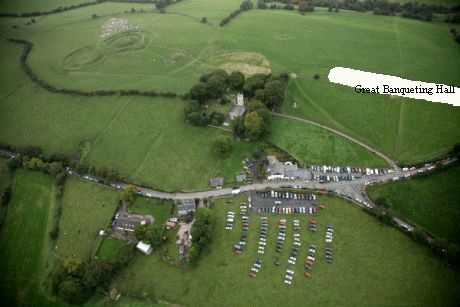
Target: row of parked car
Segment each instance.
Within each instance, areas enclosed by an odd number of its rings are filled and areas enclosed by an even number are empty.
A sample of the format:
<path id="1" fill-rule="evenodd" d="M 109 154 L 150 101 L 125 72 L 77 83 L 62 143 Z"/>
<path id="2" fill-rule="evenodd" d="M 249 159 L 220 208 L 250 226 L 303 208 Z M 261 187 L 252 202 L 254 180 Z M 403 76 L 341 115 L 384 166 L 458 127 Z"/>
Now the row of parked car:
<path id="1" fill-rule="evenodd" d="M 353 181 L 353 180 L 362 178 L 361 176 L 347 175 L 314 175 L 314 177 L 312 177 L 320 183 L 324 183 L 333 181 L 337 182 L 342 181 Z"/>
<path id="2" fill-rule="evenodd" d="M 299 220 L 293 220 L 294 235 L 294 241 L 290 256 L 288 260 L 288 264 L 292 265 L 296 265 L 297 259 L 301 245 L 301 240 L 300 236 L 301 236 L 300 232 L 301 228 Z M 294 277 L 294 271 L 287 269 L 286 272 L 284 279 L 284 283 L 289 285 L 293 283 L 292 282 Z"/>
<path id="3" fill-rule="evenodd" d="M 333 237 L 334 229 L 332 225 L 327 225 L 326 230 L 326 243 L 332 243 L 333 239 Z"/>
<path id="4" fill-rule="evenodd" d="M 286 221 L 285 219 L 281 219 L 279 223 L 279 231 L 276 243 L 276 251 L 277 253 L 281 253 L 283 250 L 285 241 L 286 231 L 287 226 L 286 225 Z"/>
<path id="5" fill-rule="evenodd" d="M 368 175 L 381 175 L 394 172 L 392 169 L 372 168 L 368 168 L 348 167 L 330 166 L 322 165 L 324 166 L 317 165 L 313 165 L 309 168 L 314 171 L 318 172 L 331 173 L 358 173 Z"/>
<path id="6" fill-rule="evenodd" d="M 313 269 L 314 262 L 316 258 L 316 245 L 312 244 L 310 244 L 306 262 L 304 266 L 305 269 L 304 276 L 307 277 L 311 278 L 311 272 Z"/>
<path id="7" fill-rule="evenodd" d="M 265 254 L 266 240 L 268 229 L 268 218 L 266 217 L 261 217 L 261 230 L 259 239 L 258 254 Z"/>
<path id="8" fill-rule="evenodd" d="M 312 206 L 287 207 L 271 206 L 258 207 L 255 212 L 262 213 L 270 213 L 289 214 L 312 214 L 310 215 L 316 214 L 318 210 L 317 209 L 316 205 L 310 205 Z"/>
<path id="9" fill-rule="evenodd" d="M 258 275 L 257 274 L 261 268 L 262 266 L 263 261 L 260 259 L 256 259 L 252 266 L 250 270 L 249 275 L 250 276 L 254 278 Z"/>
<path id="10" fill-rule="evenodd" d="M 233 228 L 234 221 L 235 217 L 235 212 L 231 211 L 228 211 L 227 213 L 226 226 L 226 230 L 232 230 Z"/>
<path id="11" fill-rule="evenodd" d="M 274 191 L 273 190 L 269 192 L 260 192 L 259 195 L 263 198 L 279 198 L 284 199 L 305 200 L 311 200 L 309 201 L 317 200 L 317 196 L 314 194 L 308 194 L 292 192 L 288 192 Z"/>

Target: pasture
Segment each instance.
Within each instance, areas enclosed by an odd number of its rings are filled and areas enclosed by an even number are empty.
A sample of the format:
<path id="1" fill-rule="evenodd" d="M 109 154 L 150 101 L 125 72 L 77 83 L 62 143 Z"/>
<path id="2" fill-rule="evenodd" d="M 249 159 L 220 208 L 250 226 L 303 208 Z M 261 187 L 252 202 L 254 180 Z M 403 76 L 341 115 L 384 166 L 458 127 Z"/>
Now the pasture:
<path id="1" fill-rule="evenodd" d="M 60 230 L 58 239 L 56 243 L 55 252 L 56 256 L 62 259 L 73 256 L 84 260 L 92 256 L 96 249 L 99 239 L 98 235 L 100 230 L 105 230 L 110 224 L 111 218 L 115 213 L 119 198 L 119 193 L 106 187 L 93 184 L 70 177 L 66 180 L 63 197 L 61 202 L 62 212 L 59 224 Z"/>
<path id="2" fill-rule="evenodd" d="M 89 2 L 85 0 L 36 0 L 32 1 L 26 0 L 2 0 L 0 3 L 0 13 L 20 13 L 41 12 L 46 11 L 60 7 L 81 4 L 79 3 Z"/>
<path id="3" fill-rule="evenodd" d="M 241 234 L 241 221 L 238 211 L 239 202 L 246 200 L 245 196 L 240 196 L 231 204 L 227 204 L 224 199 L 215 201 L 213 212 L 215 219 L 214 241 L 196 268 L 189 270 L 174 268 L 165 263 L 157 251 L 150 256 L 140 255 L 113 281 L 122 292 L 158 302 L 194 305 L 249 305 L 253 306 L 276 305 L 294 306 L 306 301 L 313 305 L 360 305 L 364 302 L 371 305 L 392 305 L 396 302 L 401 305 L 452 305 L 459 294 L 457 287 L 459 276 L 444 265 L 426 248 L 417 244 L 398 230 L 384 225 L 355 206 L 337 198 L 321 197 L 319 203 L 324 203 L 326 207 L 317 218 L 320 230 L 315 235 L 306 229 L 308 217 L 301 217 L 301 246 L 297 264 L 292 268 L 295 272 L 293 285 L 284 285 L 283 280 L 292 243 L 292 221 L 297 215 L 268 215 L 269 222 L 266 252 L 261 256 L 256 253 L 261 214 L 251 214 L 247 248 L 241 257 L 233 254 L 232 246 L 239 241 Z M 275 251 L 275 242 L 278 230 L 277 223 L 283 217 L 289 219 L 284 251 L 280 256 L 282 263 L 280 267 L 273 265 L 273 258 L 278 255 Z M 334 263 L 328 266 L 323 259 L 325 224 L 333 224 L 335 229 L 333 246 L 334 252 Z M 308 244 L 318 244 L 317 256 L 311 280 L 303 277 L 303 264 L 306 258 Z M 228 209 L 237 212 L 233 231 L 225 231 L 225 220 Z M 262 268 L 255 279 L 247 276 L 252 264 L 257 257 L 263 260 Z"/>
<path id="4" fill-rule="evenodd" d="M 126 242 L 115 238 L 109 237 L 105 238 L 104 238 L 100 246 L 96 255 L 99 259 L 101 259 L 105 261 L 113 262 L 113 264 L 116 260 L 117 254 L 119 249 L 126 244 Z"/>
<path id="5" fill-rule="evenodd" d="M 137 196 L 133 204 L 129 208 L 129 213 L 135 214 L 146 215 L 150 215 L 154 217 L 156 223 L 160 224 L 164 224 L 167 220 L 170 215 L 172 206 L 172 202 L 170 201 L 157 199 L 153 199 Z"/>
<path id="6" fill-rule="evenodd" d="M 200 23 L 197 18 L 219 3 L 202 1 L 185 1 L 167 8 L 175 14 L 158 14 L 147 4 L 105 3 L 43 18 L 34 24 L 14 29 L 9 27 L 13 21 L 3 19 L 4 37 L 19 37 L 31 40 L 35 45 L 29 60 L 32 67 L 41 76 L 53 85 L 86 90 L 107 89 L 151 89 L 184 93 L 197 81 L 199 75 L 219 67 L 229 70 L 247 68 L 251 71 L 295 72 L 298 77 L 290 82 L 282 111 L 317 121 L 345 132 L 384 152 L 401 163 L 414 163 L 436 158 L 448 152 L 459 139 L 460 125 L 460 110 L 451 106 L 391 97 L 386 95 L 356 94 L 352 88 L 330 84 L 327 80 L 327 72 L 336 65 L 395 75 L 415 80 L 459 85 L 459 46 L 453 41 L 446 24 L 421 22 L 397 17 L 377 16 L 352 12 L 330 13 L 323 10 L 302 16 L 295 12 L 264 10 L 253 10 L 242 14 L 224 28 Z M 129 22 L 140 27 L 141 31 L 134 33 L 122 33 L 105 40 L 100 39 L 101 27 L 110 17 L 127 18 Z M 123 174 L 136 177 L 135 168 L 124 165 Z M 207 2 L 210 7 L 201 13 L 202 2 Z M 145 12 L 126 13 L 132 7 Z M 320 80 L 312 80 L 315 73 L 320 73 Z M 103 101 L 126 100 L 97 98 Z M 100 18 L 90 18 L 93 13 L 99 14 Z M 223 11 L 213 11 L 218 17 Z M 142 99 L 134 98 L 132 104 Z"/>
<path id="7" fill-rule="evenodd" d="M 460 228 L 458 221 L 460 220 L 460 192 L 458 188 L 458 181 L 460 177 L 460 166 L 456 166 L 444 171 L 436 173 L 429 177 L 397 182 L 369 187 L 368 192 L 370 196 L 374 201 L 380 197 L 385 198 L 390 208 L 405 217 L 437 236 L 454 242 L 460 245 L 460 239 L 458 235 Z"/>
<path id="8" fill-rule="evenodd" d="M 272 120 L 269 138 L 272 142 L 306 164 L 346 165 L 369 167 L 388 167 L 387 163 L 381 158 L 362 147 L 330 132 L 326 130 L 297 121 L 273 116 Z"/>
<path id="9" fill-rule="evenodd" d="M 42 274 L 46 271 L 47 267 L 52 260 L 47 258 L 48 253 L 47 234 L 47 226 L 50 214 L 54 207 L 55 197 L 55 188 L 52 177 L 36 172 L 18 170 L 14 177 L 12 189 L 12 197 L 10 202 L 6 221 L 1 230 L 0 235 L 0 286 L 3 304 L 10 305 L 27 305 L 31 304 L 46 305 L 51 303 L 42 290 L 43 286 Z"/>

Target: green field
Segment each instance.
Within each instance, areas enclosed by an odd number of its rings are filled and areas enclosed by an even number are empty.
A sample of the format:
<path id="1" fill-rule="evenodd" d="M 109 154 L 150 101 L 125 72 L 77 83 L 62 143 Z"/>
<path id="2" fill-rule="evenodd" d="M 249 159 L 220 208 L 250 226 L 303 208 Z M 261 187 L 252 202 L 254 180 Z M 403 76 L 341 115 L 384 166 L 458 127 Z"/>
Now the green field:
<path id="1" fill-rule="evenodd" d="M 50 303 L 42 291 L 43 285 L 42 277 L 50 260 L 46 257 L 48 253 L 47 236 L 47 225 L 49 218 L 49 209 L 54 207 L 55 195 L 55 188 L 52 177 L 40 173 L 18 170 L 14 178 L 12 192 L 12 198 L 9 204 L 8 216 L 5 224 L 0 231 L 0 291 L 2 295 L 2 303 L 11 306 L 16 304 L 23 305 L 33 304 L 46 305 Z"/>
<path id="2" fill-rule="evenodd" d="M 460 166 L 456 166 L 447 170 L 435 174 L 429 177 L 392 183 L 384 185 L 370 187 L 368 190 L 370 197 L 374 200 L 380 197 L 386 198 L 390 208 L 437 236 L 454 242 L 460 245 L 460 239 L 458 235 L 460 228 L 458 221 L 460 220 L 460 192 L 458 188 L 458 183 L 460 179 Z"/>
<path id="3" fill-rule="evenodd" d="M 124 245 L 126 244 L 126 242 L 115 238 L 107 237 L 109 238 L 104 238 L 98 251 L 96 255 L 98 258 L 107 261 L 111 262 L 115 262 L 118 250 Z"/>
<path id="4" fill-rule="evenodd" d="M 0 0 L 0 12 L 5 13 L 19 13 L 42 12 L 61 7 L 80 4 L 80 3 L 89 2 L 85 0 L 36 0 L 32 1 L 28 0 Z"/>
<path id="5" fill-rule="evenodd" d="M 249 278 L 248 272 L 257 255 L 258 229 L 261 223 L 258 215 L 250 215 L 251 228 L 246 252 L 241 256 L 234 256 L 231 246 L 238 241 L 241 234 L 240 218 L 238 213 L 234 229 L 229 232 L 224 230 L 226 211 L 231 210 L 238 211 L 238 198 L 230 205 L 221 200 L 216 202 L 213 210 L 216 218 L 215 241 L 196 269 L 185 270 L 169 267 L 156 252 L 150 256 L 138 255 L 134 261 L 114 282 L 124 292 L 162 302 L 192 305 L 232 305 L 271 306 L 275 305 L 292 306 L 308 302 L 312 305 L 398 305 L 402 306 L 417 305 L 445 306 L 453 304 L 460 293 L 457 288 L 459 276 L 444 265 L 426 248 L 419 245 L 398 230 L 384 225 L 362 212 L 359 208 L 336 198 L 321 198 L 326 207 L 317 219 L 320 226 L 317 235 L 306 230 L 307 217 L 300 217 L 302 228 L 301 235 L 302 245 L 297 263 L 294 267 L 295 275 L 293 284 L 289 287 L 282 282 L 292 244 L 292 221 L 295 216 L 287 216 L 288 222 L 287 238 L 284 251 L 281 255 L 282 264 L 279 268 L 271 263 L 276 255 L 274 246 L 277 234 L 277 223 L 281 215 L 269 215 L 269 233 L 265 255 L 259 257 L 265 262 L 256 279 Z M 323 261 L 325 224 L 333 224 L 335 229 L 333 246 L 334 252 L 334 263 L 330 266 Z M 306 245 L 318 244 L 317 257 L 312 279 L 303 278 L 303 264 L 306 259 Z"/>
<path id="6" fill-rule="evenodd" d="M 195 19 L 208 12 L 214 12 L 208 17 L 218 19 L 234 2 L 221 5 L 217 2 L 201 0 L 196 2 L 187 0 L 167 8 L 175 14 L 159 14 L 154 12 L 151 5 L 118 3 L 106 3 L 46 17 L 31 25 L 12 29 L 10 25 L 22 22 L 15 19 L 1 19 L 2 37 L 26 38 L 35 44 L 29 60 L 32 67 L 41 76 L 54 85 L 88 90 L 129 88 L 146 89 L 184 93 L 194 84 L 200 75 L 218 67 L 229 69 L 242 69 L 248 65 L 255 69 L 270 69 L 274 72 L 296 72 L 298 77 L 290 82 L 283 111 L 317 121 L 338 129 L 373 146 L 402 163 L 413 163 L 435 158 L 448 152 L 459 139 L 460 125 L 460 111 L 452 106 L 373 95 L 358 95 L 350 88 L 331 84 L 325 80 L 330 68 L 340 66 L 396 75 L 411 79 L 459 85 L 460 47 L 453 41 L 446 25 L 442 23 L 428 23 L 395 17 L 387 17 L 349 12 L 334 14 L 322 10 L 303 17 L 296 12 L 252 10 L 243 14 L 224 28 L 202 24 Z M 154 113 L 165 119 L 163 112 L 175 112 L 181 122 L 178 110 L 151 110 L 143 104 L 151 105 L 151 99 L 121 97 L 89 99 L 54 96 L 61 104 L 82 110 L 85 120 L 80 120 L 78 114 L 72 111 L 73 124 L 85 123 L 82 131 L 72 129 L 72 134 L 91 131 L 82 137 L 58 136 L 70 143 L 71 149 L 60 142 L 52 151 L 74 152 L 79 143 L 94 140 L 101 131 L 107 131 L 97 141 L 103 149 L 92 149 L 86 160 L 99 163 L 105 155 L 108 143 L 117 149 L 108 152 L 118 156 L 107 160 L 109 164 L 117 166 L 124 175 L 141 183 L 155 184 L 162 188 L 169 189 L 205 187 L 204 181 L 194 185 L 171 178 L 171 182 L 158 185 L 158 180 L 146 174 L 153 172 L 143 164 L 149 163 L 147 142 L 131 137 L 148 130 L 153 140 L 155 134 L 150 130 L 159 128 L 145 115 Z M 13 70 L 11 79 L 5 80 L 5 95 L 0 108 L 7 108 L 6 119 L 25 118 L 21 112 L 29 111 L 22 101 L 31 95 L 29 86 L 22 80 L 12 62 L 5 59 L 7 68 Z M 138 32 L 121 34 L 105 40 L 100 39 L 101 25 L 111 17 L 124 17 L 143 30 Z M 209 164 L 210 156 L 190 147 L 192 143 L 203 149 L 208 146 L 203 140 L 186 142 L 187 148 L 181 138 L 182 128 L 190 132 L 190 128 L 175 122 L 176 131 L 164 129 L 168 140 L 177 140 L 178 152 L 197 152 Z M 10 134 L 14 126 L 23 128 L 24 124 L 16 119 L 0 136 L 5 142 L 25 142 Z M 231 162 L 216 168 L 226 177 L 234 176 L 235 162 L 242 157 L 232 157 Z M 136 162 L 127 163 L 118 157 L 122 149 L 125 154 L 134 144 L 137 150 L 129 150 Z M 13 57 L 21 49 L 5 43 L 1 48 L 7 56 Z M 125 127 L 117 122 L 135 119 L 140 125 Z M 81 106 L 81 100 L 89 100 L 93 111 Z M 131 8 L 144 9 L 144 13 L 123 13 Z M 53 141 L 47 134 L 41 133 L 48 144 Z M 314 81 L 312 76 L 318 72 L 322 80 Z M 209 176 L 215 176 L 219 171 L 208 170 Z M 122 139 L 128 132 L 132 142 Z M 27 118 L 28 127 L 37 122 Z M 52 103 L 46 94 L 46 107 Z M 199 132 L 208 136 L 217 132 Z M 119 126 L 116 137 L 111 133 Z M 96 12 L 101 18 L 90 18 Z M 132 112 L 126 114 L 123 104 Z M 107 102 L 114 106 L 108 111 Z M 40 138 L 30 135 L 37 143 Z M 114 116 L 119 117 L 118 121 L 112 122 Z M 141 142 L 144 148 L 138 148 Z"/>
<path id="7" fill-rule="evenodd" d="M 93 184 L 71 177 L 67 179 L 62 200 L 62 213 L 59 224 L 60 230 L 59 237 L 56 243 L 55 252 L 57 257 L 62 259 L 73 256 L 84 260 L 92 256 L 96 249 L 99 238 L 98 239 L 99 230 L 105 230 L 110 224 L 111 218 L 115 213 L 119 197 L 118 193 L 106 187 Z"/>
<path id="8" fill-rule="evenodd" d="M 134 214 L 149 215 L 153 216 L 155 220 L 155 223 L 164 224 L 167 220 L 170 215 L 172 204 L 170 201 L 163 200 L 157 199 L 153 199 L 142 197 L 137 197 L 134 202 L 129 208 L 129 212 Z"/>
<path id="9" fill-rule="evenodd" d="M 323 129 L 300 122 L 274 116 L 272 120 L 271 128 L 271 132 L 269 137 L 270 141 L 282 148 L 298 159 L 308 164 L 344 165 L 382 167 L 388 167 L 387 163 L 382 159 L 359 145 L 355 144 L 328 131 Z"/>

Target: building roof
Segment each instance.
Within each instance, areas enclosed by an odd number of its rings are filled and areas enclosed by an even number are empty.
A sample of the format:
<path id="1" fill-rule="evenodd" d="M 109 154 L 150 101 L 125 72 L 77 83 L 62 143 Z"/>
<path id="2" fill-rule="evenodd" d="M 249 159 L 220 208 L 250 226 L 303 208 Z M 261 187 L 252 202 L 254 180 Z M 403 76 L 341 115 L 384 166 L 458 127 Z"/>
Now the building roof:
<path id="1" fill-rule="evenodd" d="M 223 186 L 224 184 L 224 178 L 220 177 L 215 177 L 217 178 L 211 178 L 210 181 L 211 186 L 214 187 Z"/>
<path id="2" fill-rule="evenodd" d="M 236 181 L 238 182 L 242 182 L 246 180 L 246 174 L 242 172 L 243 173 L 237 173 L 236 176 Z"/>
<path id="3" fill-rule="evenodd" d="M 177 207 L 179 214 L 182 211 L 186 213 L 188 211 L 194 211 L 196 210 L 196 206 L 194 200 L 185 200 L 187 201 L 183 201 L 182 204 L 178 205 Z"/>
<path id="4" fill-rule="evenodd" d="M 136 248 L 142 252 L 147 255 L 150 255 L 153 249 L 152 248 L 150 244 L 147 244 L 142 241 L 140 241 L 136 246 Z"/>
<path id="5" fill-rule="evenodd" d="M 284 177 L 284 169 L 285 171 L 284 165 L 283 163 L 276 161 L 268 166 L 268 173 L 271 175 L 283 175 Z"/>
<path id="6" fill-rule="evenodd" d="M 287 177 L 291 177 L 289 178 L 295 177 L 295 173 L 297 170 L 297 165 L 295 165 L 289 162 L 286 162 L 284 165 L 284 176 Z"/>

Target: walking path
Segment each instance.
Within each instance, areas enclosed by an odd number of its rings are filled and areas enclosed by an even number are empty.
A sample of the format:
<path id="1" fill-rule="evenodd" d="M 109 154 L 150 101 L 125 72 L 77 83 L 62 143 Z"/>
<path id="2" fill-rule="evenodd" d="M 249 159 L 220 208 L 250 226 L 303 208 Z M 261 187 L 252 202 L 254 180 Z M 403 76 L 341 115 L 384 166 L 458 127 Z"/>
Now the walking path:
<path id="1" fill-rule="evenodd" d="M 363 147 L 379 156 L 388 162 L 394 170 L 399 169 L 399 168 L 396 162 L 387 156 L 383 153 L 356 139 L 342 132 L 335 129 L 313 121 L 298 117 L 290 115 L 273 112 L 271 113 L 276 116 L 299 121 L 325 129 L 336 134 L 341 136 Z"/>

